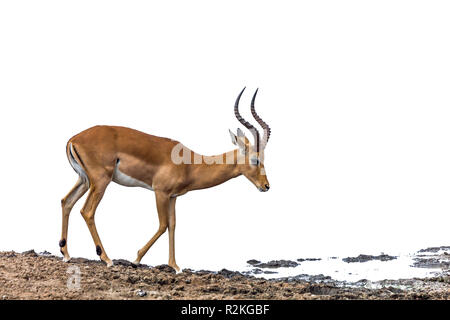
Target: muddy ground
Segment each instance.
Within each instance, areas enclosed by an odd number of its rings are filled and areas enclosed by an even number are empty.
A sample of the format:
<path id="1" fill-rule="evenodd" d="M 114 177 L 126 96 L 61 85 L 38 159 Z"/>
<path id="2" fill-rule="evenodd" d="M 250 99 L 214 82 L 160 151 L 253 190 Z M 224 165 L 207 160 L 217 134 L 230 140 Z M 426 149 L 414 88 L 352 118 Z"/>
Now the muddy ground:
<path id="1" fill-rule="evenodd" d="M 176 275 L 174 270 L 166 265 L 151 267 L 143 265 L 137 268 L 127 261 L 116 260 L 114 267 L 108 268 L 101 262 L 78 258 L 66 264 L 59 258 L 46 253 L 38 254 L 31 250 L 23 253 L 9 252 L 0 252 L 0 299 L 169 299 L 450 299 L 450 275 L 445 275 L 428 279 L 414 279 L 378 282 L 375 288 L 341 286 L 334 282 L 318 283 L 302 279 L 266 280 L 226 270 L 217 272 L 184 270 Z"/>

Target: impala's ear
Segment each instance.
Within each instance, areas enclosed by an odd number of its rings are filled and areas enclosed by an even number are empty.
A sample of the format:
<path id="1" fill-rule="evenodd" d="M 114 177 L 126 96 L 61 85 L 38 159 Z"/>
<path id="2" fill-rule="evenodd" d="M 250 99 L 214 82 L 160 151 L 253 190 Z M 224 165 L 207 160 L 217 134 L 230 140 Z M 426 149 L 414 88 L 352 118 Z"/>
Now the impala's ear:
<path id="1" fill-rule="evenodd" d="M 245 142 L 245 137 L 240 129 L 238 129 L 238 136 L 236 136 L 230 129 L 229 131 L 231 138 L 233 144 L 239 147 L 240 150 L 242 154 L 247 154 L 249 148 L 247 146 Z M 242 136 L 240 135 L 241 133 L 242 135 Z"/>
<path id="2" fill-rule="evenodd" d="M 234 145 L 238 145 L 237 138 L 237 137 L 229 128 L 229 132 L 231 137 L 232 142 Z"/>
<path id="3" fill-rule="evenodd" d="M 237 144 L 239 148 L 241 153 L 245 155 L 246 154 L 247 154 L 249 149 L 246 143 L 247 139 L 246 140 L 245 134 L 244 136 L 241 130 L 242 136 L 239 135 L 239 130 L 238 128 L 238 133 Z"/>
<path id="4" fill-rule="evenodd" d="M 242 154 L 247 154 L 248 148 L 246 144 L 247 139 L 246 139 L 245 135 L 241 129 L 239 128 L 237 128 L 237 138 L 238 136 L 237 142 Z"/>
<path id="5" fill-rule="evenodd" d="M 245 135 L 239 127 L 237 130 L 237 136 L 240 137 L 245 137 Z"/>

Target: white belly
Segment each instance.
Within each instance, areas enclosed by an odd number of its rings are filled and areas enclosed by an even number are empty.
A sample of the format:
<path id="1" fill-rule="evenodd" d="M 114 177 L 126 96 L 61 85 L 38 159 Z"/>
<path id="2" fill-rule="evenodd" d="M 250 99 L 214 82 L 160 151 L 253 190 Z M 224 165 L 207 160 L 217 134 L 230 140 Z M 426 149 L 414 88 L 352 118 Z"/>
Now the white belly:
<path id="1" fill-rule="evenodd" d="M 153 188 L 149 185 L 139 180 L 127 175 L 119 170 L 119 166 L 120 162 L 118 162 L 114 170 L 112 181 L 113 181 L 121 185 L 129 187 L 140 187 L 148 189 L 153 191 Z"/>

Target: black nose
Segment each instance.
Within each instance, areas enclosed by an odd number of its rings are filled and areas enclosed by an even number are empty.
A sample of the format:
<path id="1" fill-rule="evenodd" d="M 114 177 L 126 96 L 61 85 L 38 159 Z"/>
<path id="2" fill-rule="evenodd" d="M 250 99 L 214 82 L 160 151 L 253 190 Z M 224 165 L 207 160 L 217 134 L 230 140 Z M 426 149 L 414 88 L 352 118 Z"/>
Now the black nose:
<path id="1" fill-rule="evenodd" d="M 270 187 L 267 183 L 265 186 L 267 191 L 268 189 L 269 191 Z"/>

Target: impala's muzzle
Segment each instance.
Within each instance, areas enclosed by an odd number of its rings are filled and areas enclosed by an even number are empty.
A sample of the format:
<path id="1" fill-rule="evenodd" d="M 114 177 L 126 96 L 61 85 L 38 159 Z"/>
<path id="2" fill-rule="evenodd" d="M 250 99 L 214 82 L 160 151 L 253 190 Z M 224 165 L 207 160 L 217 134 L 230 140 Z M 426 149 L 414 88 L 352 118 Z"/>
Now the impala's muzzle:
<path id="1" fill-rule="evenodd" d="M 265 184 L 265 185 L 264 187 L 260 187 L 258 188 L 260 192 L 267 192 L 270 188 L 269 184 Z"/>

